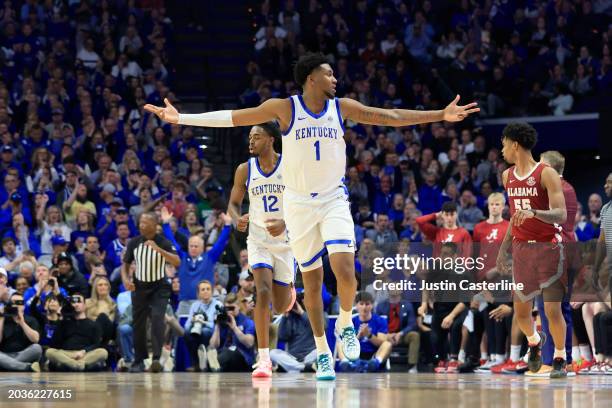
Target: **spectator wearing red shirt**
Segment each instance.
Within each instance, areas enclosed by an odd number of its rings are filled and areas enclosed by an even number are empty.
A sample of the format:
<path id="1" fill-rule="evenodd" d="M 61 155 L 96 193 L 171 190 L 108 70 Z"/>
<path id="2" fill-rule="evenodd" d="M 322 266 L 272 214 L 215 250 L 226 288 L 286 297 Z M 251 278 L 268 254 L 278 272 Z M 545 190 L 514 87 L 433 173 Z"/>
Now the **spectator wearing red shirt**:
<path id="1" fill-rule="evenodd" d="M 461 253 L 466 257 L 471 256 L 471 246 L 472 240 L 469 232 L 465 229 L 457 225 L 457 207 L 455 202 L 446 202 L 442 205 L 442 209 L 440 212 L 428 214 L 417 218 L 416 221 L 422 234 L 426 236 L 431 241 L 436 244 L 451 242 L 461 245 Z M 432 222 L 442 221 L 442 228 Z M 440 248 L 436 248 L 433 253 L 438 253 Z"/>
<path id="2" fill-rule="evenodd" d="M 475 225 L 473 235 L 473 241 L 479 244 L 479 257 L 484 258 L 484 262 L 485 268 L 476 272 L 476 277 L 479 281 L 486 280 L 491 281 L 497 277 L 497 273 L 495 269 L 495 265 L 499 248 L 506 234 L 509 225 L 508 221 L 501 218 L 506 201 L 502 193 L 492 193 L 488 198 L 489 218 Z"/>

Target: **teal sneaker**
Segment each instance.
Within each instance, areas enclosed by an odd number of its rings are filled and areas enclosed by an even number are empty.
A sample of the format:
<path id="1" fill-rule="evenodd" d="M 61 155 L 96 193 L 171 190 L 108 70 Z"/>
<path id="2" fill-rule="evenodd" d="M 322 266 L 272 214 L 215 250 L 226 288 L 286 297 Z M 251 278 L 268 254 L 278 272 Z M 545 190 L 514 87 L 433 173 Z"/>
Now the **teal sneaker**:
<path id="1" fill-rule="evenodd" d="M 357 338 L 356 333 L 352 325 L 341 329 L 336 328 L 342 347 L 343 354 L 348 360 L 353 361 L 359 359 L 360 355 L 360 343 Z"/>
<path id="2" fill-rule="evenodd" d="M 317 358 L 317 362 L 316 379 L 320 381 L 332 381 L 336 378 L 334 369 L 333 364 L 334 366 L 333 360 L 331 355 L 327 353 L 323 354 L 319 354 Z"/>

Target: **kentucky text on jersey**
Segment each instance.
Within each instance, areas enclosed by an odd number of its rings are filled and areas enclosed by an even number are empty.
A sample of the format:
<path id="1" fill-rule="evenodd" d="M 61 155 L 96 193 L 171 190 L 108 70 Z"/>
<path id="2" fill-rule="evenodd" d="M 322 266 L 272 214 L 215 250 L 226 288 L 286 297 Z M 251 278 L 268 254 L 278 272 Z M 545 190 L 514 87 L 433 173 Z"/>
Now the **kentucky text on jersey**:
<path id="1" fill-rule="evenodd" d="M 250 196 L 257 196 L 265 194 L 280 194 L 284 191 L 285 187 L 284 185 L 276 184 L 263 184 L 265 185 L 260 185 L 250 188 Z"/>
<path id="2" fill-rule="evenodd" d="M 538 189 L 535 187 L 510 187 L 507 189 L 508 195 L 512 197 L 516 196 L 526 196 L 537 197 L 538 195 Z"/>
<path id="3" fill-rule="evenodd" d="M 304 139 L 309 138 L 329 138 L 338 139 L 338 129 L 334 128 L 324 127 L 308 127 L 306 128 L 296 129 L 295 133 L 296 135 L 296 140 Z"/>

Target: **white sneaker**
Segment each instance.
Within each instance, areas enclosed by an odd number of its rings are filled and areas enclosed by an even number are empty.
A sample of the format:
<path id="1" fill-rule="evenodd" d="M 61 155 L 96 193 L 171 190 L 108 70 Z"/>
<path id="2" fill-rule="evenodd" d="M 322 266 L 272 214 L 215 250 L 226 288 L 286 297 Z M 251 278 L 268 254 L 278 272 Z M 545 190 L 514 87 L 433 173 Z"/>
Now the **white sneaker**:
<path id="1" fill-rule="evenodd" d="M 207 351 L 207 355 L 208 365 L 212 372 L 219 372 L 220 370 L 220 365 L 218 361 L 217 349 L 211 349 Z"/>
<path id="2" fill-rule="evenodd" d="M 359 359 L 360 355 L 360 343 L 357 338 L 355 330 L 353 326 L 348 326 L 341 329 L 340 330 L 336 324 L 336 332 L 341 343 L 344 356 L 349 360 L 352 361 Z"/>
<path id="3" fill-rule="evenodd" d="M 418 372 L 418 370 L 416 365 L 414 365 L 408 372 L 408 373 L 413 374 L 419 373 Z"/>
<path id="4" fill-rule="evenodd" d="M 316 379 L 320 381 L 331 381 L 335 380 L 334 360 L 330 353 L 324 353 L 317 356 L 317 362 Z"/>
<path id="5" fill-rule="evenodd" d="M 199 362 L 199 366 L 201 371 L 205 371 L 207 367 L 207 354 L 206 349 L 204 345 L 200 345 L 197 350 L 197 353 Z"/>

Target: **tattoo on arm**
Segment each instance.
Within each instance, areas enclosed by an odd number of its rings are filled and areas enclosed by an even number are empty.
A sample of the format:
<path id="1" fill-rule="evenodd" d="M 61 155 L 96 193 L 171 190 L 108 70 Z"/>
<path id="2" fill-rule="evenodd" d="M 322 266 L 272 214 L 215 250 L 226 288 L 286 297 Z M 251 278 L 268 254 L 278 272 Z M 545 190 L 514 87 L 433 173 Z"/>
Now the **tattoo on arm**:
<path id="1" fill-rule="evenodd" d="M 550 224 L 561 223 L 565 222 L 566 216 L 566 210 L 562 208 L 556 208 L 548 210 L 537 210 L 537 214 L 535 218 L 536 218 L 546 223 Z"/>
<path id="2" fill-rule="evenodd" d="M 394 116 L 387 112 L 371 111 L 364 110 L 359 113 L 358 119 L 360 122 L 367 123 L 376 123 L 382 125 L 390 125 L 392 120 L 397 119 Z"/>

